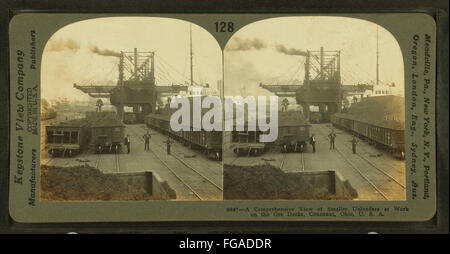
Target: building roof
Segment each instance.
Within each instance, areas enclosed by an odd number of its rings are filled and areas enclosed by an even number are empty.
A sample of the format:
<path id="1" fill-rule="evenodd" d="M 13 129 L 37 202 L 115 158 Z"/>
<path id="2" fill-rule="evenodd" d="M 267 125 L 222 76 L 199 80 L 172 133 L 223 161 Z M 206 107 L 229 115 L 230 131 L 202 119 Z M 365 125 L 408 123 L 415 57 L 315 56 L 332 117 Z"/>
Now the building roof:
<path id="1" fill-rule="evenodd" d="M 46 127 L 83 127 L 88 125 L 88 121 L 84 118 L 80 118 L 82 119 L 76 119 L 68 120 L 61 122 L 55 123 L 48 126 Z"/>

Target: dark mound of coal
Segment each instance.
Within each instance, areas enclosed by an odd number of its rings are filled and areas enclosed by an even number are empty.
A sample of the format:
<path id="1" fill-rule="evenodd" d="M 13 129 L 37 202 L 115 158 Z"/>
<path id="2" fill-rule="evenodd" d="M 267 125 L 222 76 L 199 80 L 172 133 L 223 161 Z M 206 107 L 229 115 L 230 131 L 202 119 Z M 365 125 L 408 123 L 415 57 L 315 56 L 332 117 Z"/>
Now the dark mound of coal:
<path id="1" fill-rule="evenodd" d="M 116 175 L 108 174 L 104 174 L 98 169 L 88 166 L 66 167 L 60 167 L 41 165 L 41 200 L 50 201 L 90 201 L 123 200 L 151 200 L 152 198 L 143 188 L 131 188 Z"/>
<path id="2" fill-rule="evenodd" d="M 263 165 L 249 166 L 224 165 L 224 199 L 231 200 L 320 200 L 352 199 L 352 197 L 337 197 L 333 194 L 330 194 L 326 188 L 318 188 L 304 178 L 300 174 L 292 173 L 285 173 L 277 167 L 268 164 Z"/>

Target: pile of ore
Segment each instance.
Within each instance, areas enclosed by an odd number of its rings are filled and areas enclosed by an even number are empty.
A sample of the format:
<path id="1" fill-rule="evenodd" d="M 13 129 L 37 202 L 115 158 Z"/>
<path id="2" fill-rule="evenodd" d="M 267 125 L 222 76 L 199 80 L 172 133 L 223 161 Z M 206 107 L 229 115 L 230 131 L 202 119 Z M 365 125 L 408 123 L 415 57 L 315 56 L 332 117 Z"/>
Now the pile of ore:
<path id="1" fill-rule="evenodd" d="M 131 188 L 122 180 L 118 176 L 111 174 L 104 174 L 96 168 L 88 166 L 64 167 L 60 167 L 41 165 L 41 200 L 50 201 L 93 201 L 120 200 L 124 201 L 129 200 L 150 200 L 153 198 L 142 188 Z"/>
<path id="2" fill-rule="evenodd" d="M 318 200 L 353 199 L 349 194 L 348 197 L 337 197 L 333 194 L 330 194 L 326 188 L 318 188 L 306 181 L 300 174 L 284 172 L 279 168 L 269 164 L 264 165 L 247 166 L 229 165 L 224 165 L 224 199 L 229 200 Z"/>

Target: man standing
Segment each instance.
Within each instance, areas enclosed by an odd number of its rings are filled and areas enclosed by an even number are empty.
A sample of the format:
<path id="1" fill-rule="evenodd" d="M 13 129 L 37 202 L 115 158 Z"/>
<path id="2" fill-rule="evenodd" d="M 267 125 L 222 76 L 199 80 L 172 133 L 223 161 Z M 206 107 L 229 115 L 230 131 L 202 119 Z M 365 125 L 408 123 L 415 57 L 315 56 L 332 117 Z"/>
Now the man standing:
<path id="1" fill-rule="evenodd" d="M 128 155 L 130 152 L 130 144 L 131 146 L 130 141 L 130 137 L 128 133 L 124 140 L 124 143 L 127 147 Z"/>
<path id="2" fill-rule="evenodd" d="M 354 135 L 352 141 L 351 139 L 352 147 L 353 154 L 356 154 L 356 145 L 358 142 L 358 141 Z"/>
<path id="3" fill-rule="evenodd" d="M 335 134 L 333 129 L 329 135 L 328 135 L 330 142 L 330 150 L 333 149 L 334 151 L 335 146 L 335 142 L 336 134 Z"/>
<path id="4" fill-rule="evenodd" d="M 171 146 L 172 140 L 171 142 L 169 135 L 166 142 L 167 146 L 167 154 L 170 155 L 171 153 Z"/>
<path id="5" fill-rule="evenodd" d="M 313 153 L 315 153 L 316 149 L 315 151 L 315 146 L 316 140 L 314 134 L 312 134 L 312 136 L 310 138 L 310 144 L 311 144 L 313 149 Z"/>
<path id="6" fill-rule="evenodd" d="M 284 98 L 282 102 L 282 110 L 283 112 L 287 112 L 287 107 L 288 109 L 289 102 L 287 98 Z"/>
<path id="7" fill-rule="evenodd" d="M 144 134 L 143 138 L 145 143 L 145 147 L 144 150 L 149 150 L 149 144 L 151 136 L 149 133 L 149 131 L 147 131 L 146 134 Z"/>

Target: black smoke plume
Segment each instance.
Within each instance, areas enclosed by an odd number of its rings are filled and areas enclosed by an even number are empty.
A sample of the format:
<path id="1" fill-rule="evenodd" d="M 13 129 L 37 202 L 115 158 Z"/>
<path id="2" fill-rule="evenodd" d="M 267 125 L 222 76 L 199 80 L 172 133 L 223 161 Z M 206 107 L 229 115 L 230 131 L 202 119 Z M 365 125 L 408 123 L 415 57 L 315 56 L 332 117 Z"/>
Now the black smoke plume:
<path id="1" fill-rule="evenodd" d="M 90 51 L 96 54 L 104 56 L 110 56 L 119 57 L 122 55 L 120 54 L 122 53 L 107 49 L 101 49 L 98 47 L 92 44 L 90 44 L 89 47 Z"/>
<path id="2" fill-rule="evenodd" d="M 80 43 L 79 42 L 69 38 L 64 40 L 64 39 L 53 38 L 49 40 L 47 49 L 45 50 L 52 52 L 58 52 L 68 50 L 74 51 L 78 51 L 80 47 Z"/>
<path id="3" fill-rule="evenodd" d="M 297 55 L 306 56 L 309 54 L 306 52 L 298 49 L 292 48 L 287 48 L 283 45 L 279 44 L 276 44 L 275 47 L 278 52 L 288 55 Z"/>
<path id="4" fill-rule="evenodd" d="M 234 37 L 227 45 L 225 49 L 225 50 L 230 51 L 245 51 L 255 49 L 255 50 L 259 50 L 267 47 L 267 43 L 260 39 L 259 38 L 255 38 L 251 39 L 247 38 L 243 39 L 239 37 Z"/>

